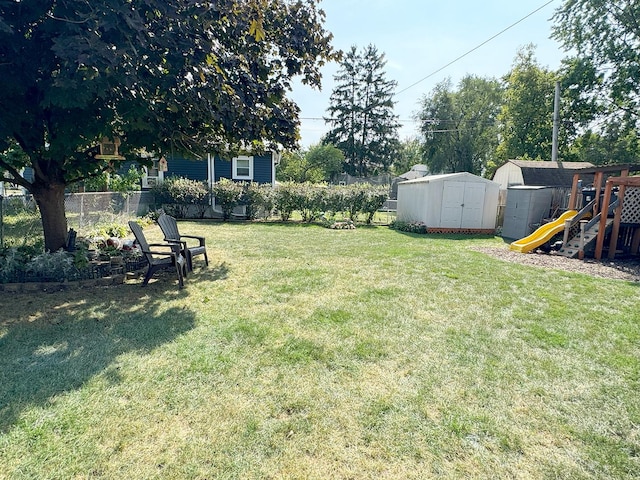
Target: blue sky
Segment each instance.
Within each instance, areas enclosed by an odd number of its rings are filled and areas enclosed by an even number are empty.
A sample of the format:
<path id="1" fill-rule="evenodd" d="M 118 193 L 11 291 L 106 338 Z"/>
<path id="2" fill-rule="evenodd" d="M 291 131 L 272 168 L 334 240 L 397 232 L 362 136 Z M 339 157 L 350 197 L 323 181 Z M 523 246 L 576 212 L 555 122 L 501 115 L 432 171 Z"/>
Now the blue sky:
<path id="1" fill-rule="evenodd" d="M 354 44 L 360 48 L 369 44 L 375 45 L 387 57 L 386 74 L 388 79 L 397 81 L 398 92 L 421 80 L 530 14 L 539 8 L 543 8 L 460 60 L 418 84 L 397 95 L 395 110 L 403 125 L 400 133 L 401 139 L 415 135 L 416 124 L 411 120 L 419 105 L 419 100 L 438 83 L 449 77 L 455 85 L 466 74 L 498 78 L 508 73 L 519 48 L 530 43 L 536 44 L 536 58 L 541 65 L 556 70 L 566 55 L 556 41 L 550 39 L 553 13 L 562 5 L 562 0 L 555 0 L 543 7 L 550 0 L 323 0 L 319 5 L 326 13 L 325 28 L 334 34 L 333 48 L 347 50 Z M 334 85 L 333 76 L 338 70 L 338 64 L 323 66 L 323 87 L 321 93 L 297 82 L 291 95 L 301 108 L 301 143 L 304 148 L 318 142 L 327 129 L 321 119 L 325 114 Z"/>

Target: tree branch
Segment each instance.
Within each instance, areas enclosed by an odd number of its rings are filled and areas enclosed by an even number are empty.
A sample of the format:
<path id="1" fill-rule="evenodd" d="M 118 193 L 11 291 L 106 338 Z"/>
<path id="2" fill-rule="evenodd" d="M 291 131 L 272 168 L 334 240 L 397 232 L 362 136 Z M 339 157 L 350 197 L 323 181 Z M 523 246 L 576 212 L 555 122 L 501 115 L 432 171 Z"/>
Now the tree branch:
<path id="1" fill-rule="evenodd" d="M 5 177 L 4 178 L 0 177 L 2 181 L 15 184 L 21 186 L 30 191 L 31 191 L 32 184 L 27 181 L 19 172 L 18 170 L 7 163 L 0 158 L 0 167 L 7 171 L 14 177 L 10 179 Z"/>
<path id="2" fill-rule="evenodd" d="M 53 14 L 48 12 L 46 16 L 53 20 L 60 21 L 67 23 L 76 24 L 82 24 L 87 23 L 90 19 L 89 17 L 83 20 L 78 20 L 78 21 L 54 16 Z"/>

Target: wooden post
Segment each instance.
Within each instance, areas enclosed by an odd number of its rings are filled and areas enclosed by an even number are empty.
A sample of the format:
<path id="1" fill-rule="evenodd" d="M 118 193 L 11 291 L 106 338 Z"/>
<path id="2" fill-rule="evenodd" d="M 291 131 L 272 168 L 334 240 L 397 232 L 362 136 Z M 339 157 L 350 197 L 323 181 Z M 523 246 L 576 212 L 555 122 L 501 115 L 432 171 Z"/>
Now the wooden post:
<path id="1" fill-rule="evenodd" d="M 579 173 L 575 173 L 573 177 L 572 187 L 568 207 L 569 210 L 575 210 L 577 202 L 577 192 L 579 179 L 580 175 Z"/>
<path id="2" fill-rule="evenodd" d="M 584 258 L 584 254 L 585 236 L 585 232 L 586 224 L 589 222 L 586 220 L 580 220 L 580 238 L 579 245 L 578 258 L 581 260 L 585 259 Z"/>
<path id="3" fill-rule="evenodd" d="M 619 187 L 618 196 L 618 205 L 615 210 L 614 221 L 610 240 L 608 258 L 609 260 L 613 260 L 615 257 L 616 250 L 620 227 L 622 210 L 623 205 L 623 201 L 625 189 L 625 185 L 621 184 Z"/>
<path id="4" fill-rule="evenodd" d="M 563 241 L 563 246 L 567 247 L 569 240 L 569 235 L 571 227 L 572 219 L 567 219 L 569 220 L 565 220 L 564 226 Z"/>
<path id="5" fill-rule="evenodd" d="M 602 207 L 598 234 L 597 235 L 596 246 L 594 255 L 595 259 L 600 260 L 602 256 L 602 252 L 604 243 L 604 239 L 606 231 L 607 214 L 610 202 L 610 198 L 612 189 L 612 182 L 610 178 L 606 183 Z"/>
<path id="6" fill-rule="evenodd" d="M 603 172 L 596 172 L 594 179 L 595 197 L 595 201 L 593 209 L 593 214 L 594 216 L 598 214 L 600 205 L 601 204 L 600 199 L 600 192 L 602 187 L 602 183 L 604 175 Z"/>

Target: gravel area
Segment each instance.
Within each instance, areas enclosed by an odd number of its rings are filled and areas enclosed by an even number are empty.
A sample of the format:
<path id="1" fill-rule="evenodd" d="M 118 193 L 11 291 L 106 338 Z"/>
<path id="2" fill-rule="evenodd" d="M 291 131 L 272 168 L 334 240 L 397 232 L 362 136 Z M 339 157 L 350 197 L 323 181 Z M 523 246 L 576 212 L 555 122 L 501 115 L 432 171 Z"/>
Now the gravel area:
<path id="1" fill-rule="evenodd" d="M 505 247 L 478 247 L 472 249 L 506 261 L 545 268 L 581 273 L 601 278 L 626 280 L 627 281 L 640 282 L 640 258 L 596 261 L 592 259 L 581 260 L 568 258 L 557 255 L 542 253 L 522 253 L 511 251 L 506 244 Z"/>

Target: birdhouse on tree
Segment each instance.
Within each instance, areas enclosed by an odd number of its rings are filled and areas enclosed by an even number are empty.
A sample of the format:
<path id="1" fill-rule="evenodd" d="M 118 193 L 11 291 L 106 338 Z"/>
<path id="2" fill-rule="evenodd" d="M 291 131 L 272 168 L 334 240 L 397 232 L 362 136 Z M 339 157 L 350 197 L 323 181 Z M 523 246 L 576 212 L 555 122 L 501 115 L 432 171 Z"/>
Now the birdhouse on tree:
<path id="1" fill-rule="evenodd" d="M 119 137 L 114 137 L 112 141 L 109 137 L 103 137 L 99 146 L 100 148 L 100 153 L 94 157 L 97 159 L 108 160 L 123 160 L 126 158 L 119 154 L 118 150 L 121 143 Z"/>

